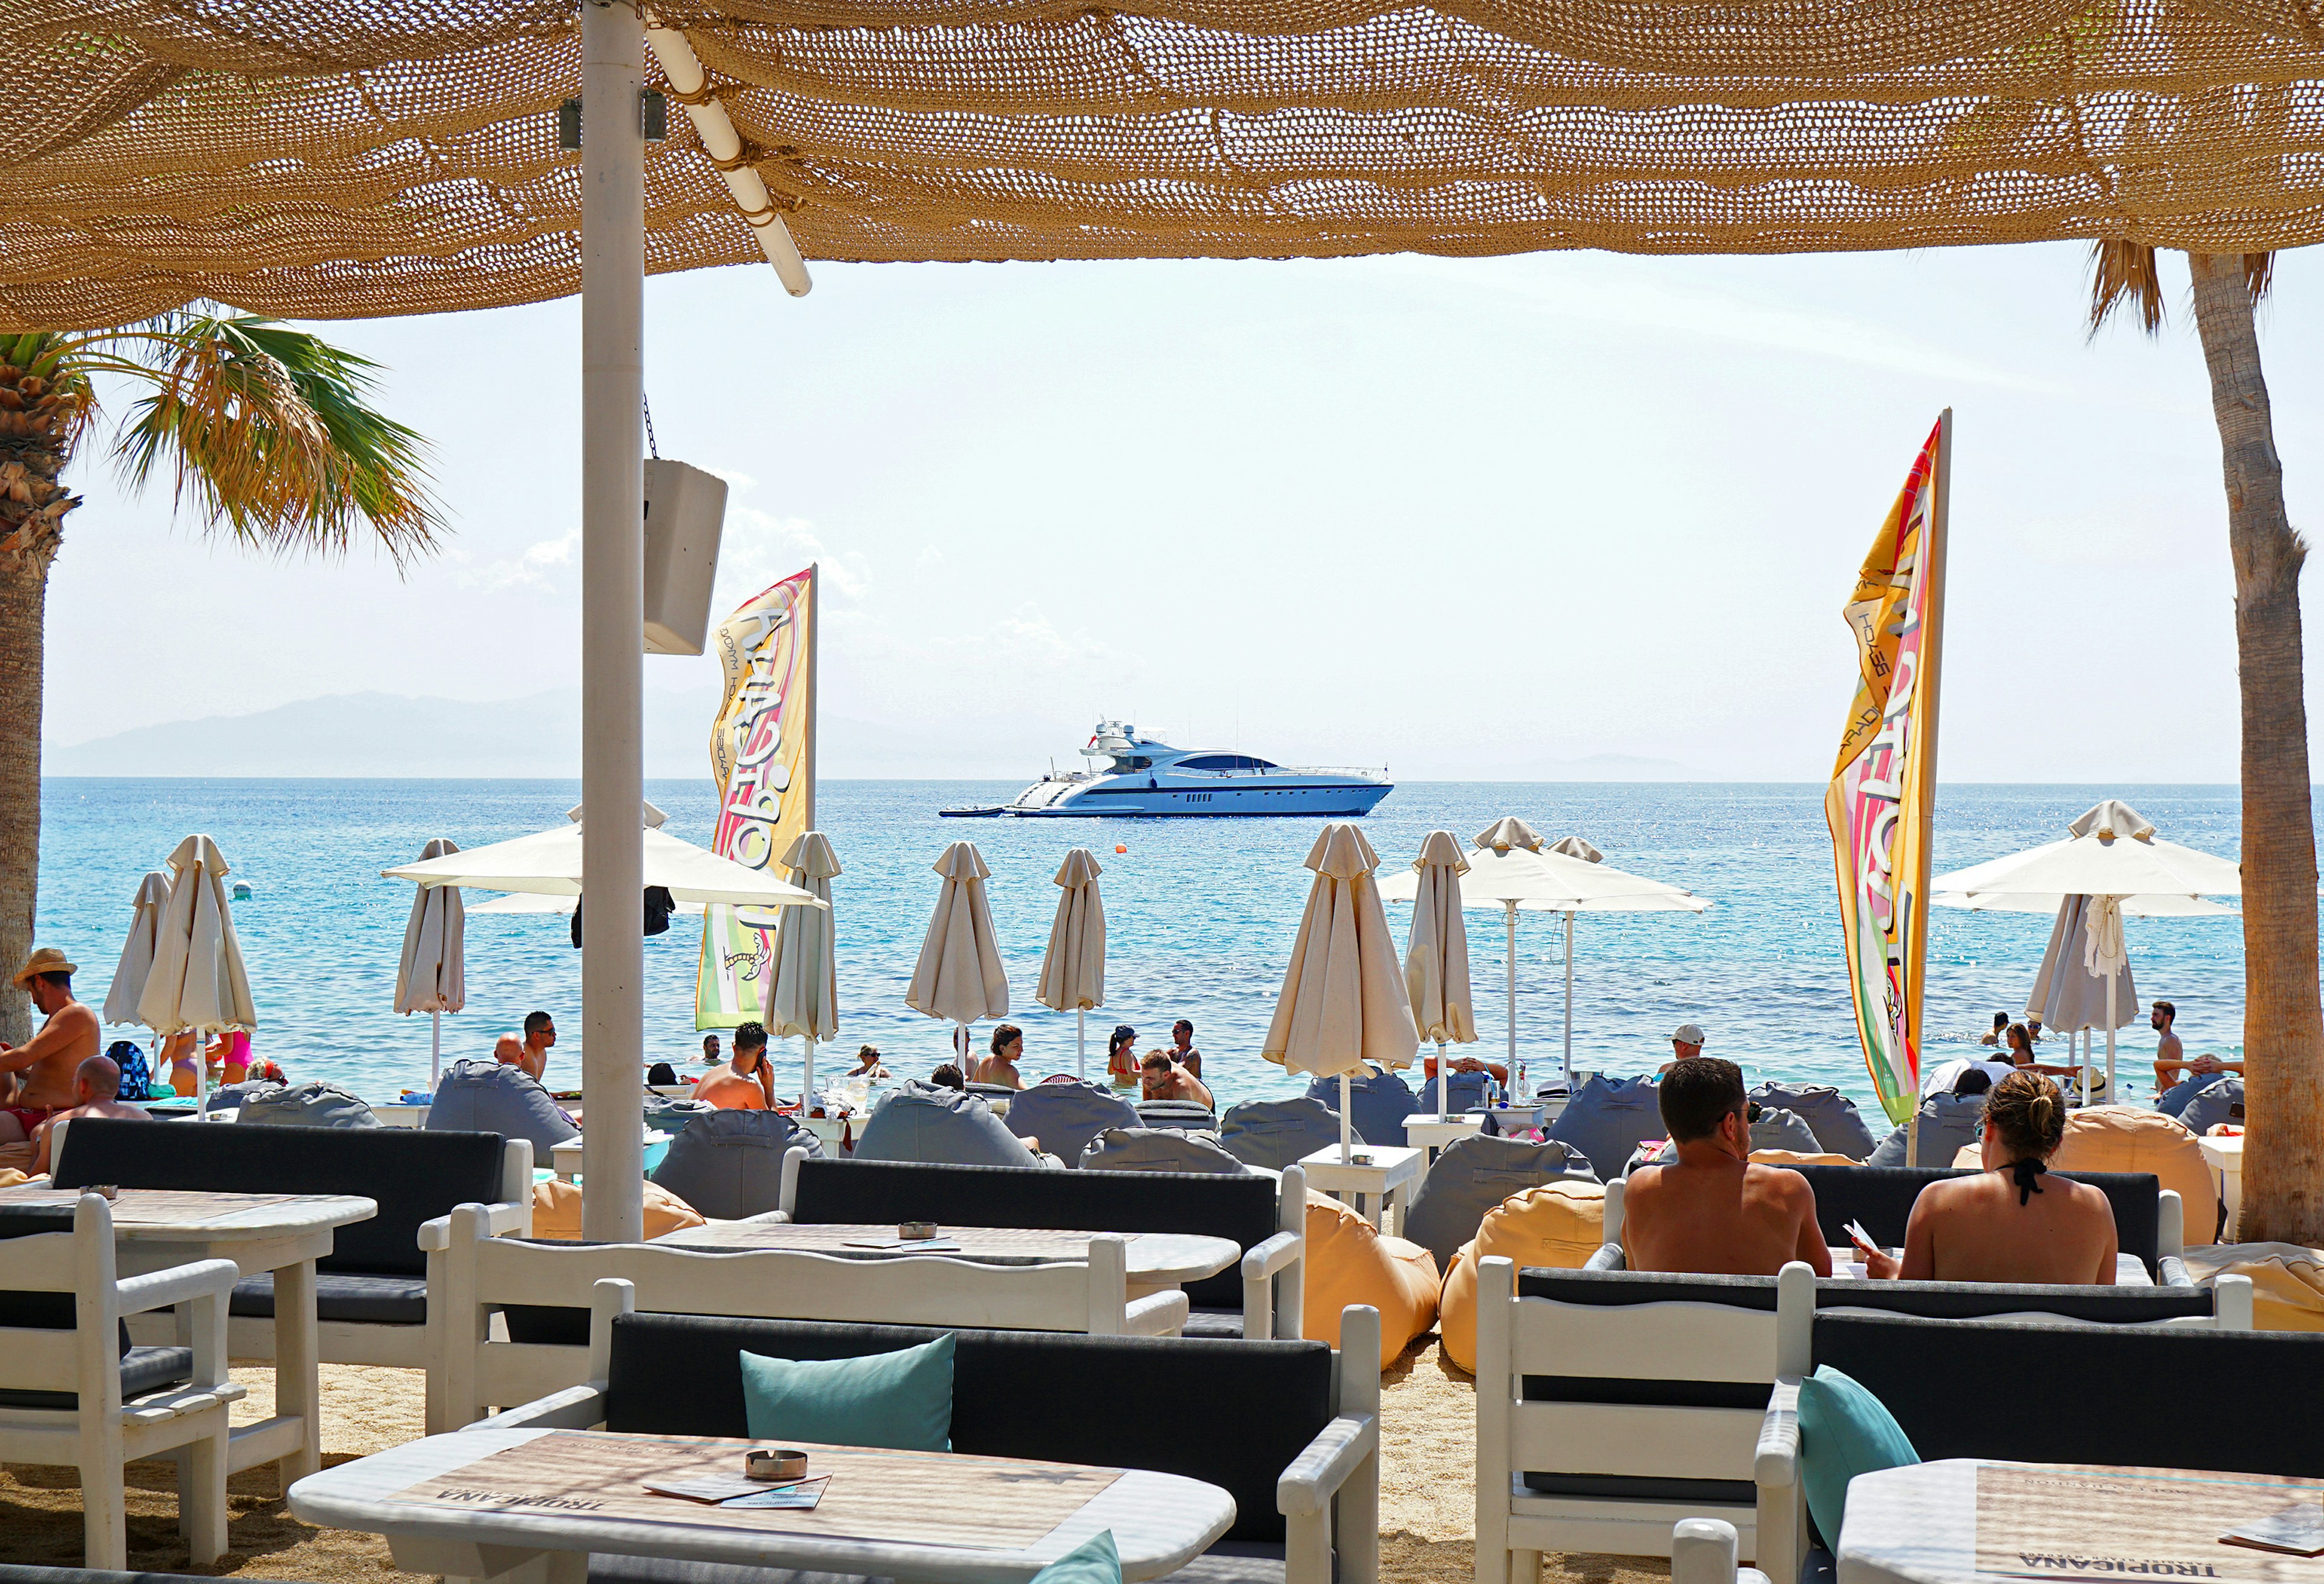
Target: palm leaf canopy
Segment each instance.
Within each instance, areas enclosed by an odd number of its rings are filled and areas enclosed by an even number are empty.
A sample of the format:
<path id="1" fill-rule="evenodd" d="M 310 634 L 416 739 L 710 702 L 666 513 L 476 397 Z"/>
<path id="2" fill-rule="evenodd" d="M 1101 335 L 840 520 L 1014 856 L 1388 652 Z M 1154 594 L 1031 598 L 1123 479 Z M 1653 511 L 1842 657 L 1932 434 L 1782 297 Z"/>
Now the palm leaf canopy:
<path id="1" fill-rule="evenodd" d="M 2083 238 L 2254 254 L 2324 234 L 2324 37 L 2306 0 L 652 0 L 657 23 L 686 37 L 744 144 L 742 152 L 809 258 L 888 261 L 1508 253 L 1575 246 L 1651 253 L 1758 253 Z M 559 146 L 557 106 L 580 91 L 574 0 L 13 0 L 0 9 L 0 329 L 125 323 L 202 298 L 306 318 L 477 308 L 554 297 L 577 289 L 578 155 Z M 752 234 L 683 115 L 648 161 L 648 264 L 661 272 L 758 259 Z"/>

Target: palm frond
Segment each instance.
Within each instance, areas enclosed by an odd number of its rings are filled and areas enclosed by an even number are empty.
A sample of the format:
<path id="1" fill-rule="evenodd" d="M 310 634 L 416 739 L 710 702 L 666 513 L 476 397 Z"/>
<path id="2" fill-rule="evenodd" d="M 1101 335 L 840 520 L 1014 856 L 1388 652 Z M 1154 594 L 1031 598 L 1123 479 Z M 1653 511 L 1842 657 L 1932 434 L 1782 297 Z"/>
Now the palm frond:
<path id="1" fill-rule="evenodd" d="M 2244 269 L 2247 286 L 2255 307 L 2264 299 L 2272 285 L 2274 254 L 2271 253 L 2246 253 L 2243 256 Z"/>
<path id="2" fill-rule="evenodd" d="M 2093 336 L 2126 299 L 2135 305 L 2142 328 L 2150 336 L 2158 334 L 2163 321 L 2163 298 L 2154 247 L 2127 240 L 2109 239 L 2094 243 L 2091 257 L 2091 299 L 2089 329 Z"/>

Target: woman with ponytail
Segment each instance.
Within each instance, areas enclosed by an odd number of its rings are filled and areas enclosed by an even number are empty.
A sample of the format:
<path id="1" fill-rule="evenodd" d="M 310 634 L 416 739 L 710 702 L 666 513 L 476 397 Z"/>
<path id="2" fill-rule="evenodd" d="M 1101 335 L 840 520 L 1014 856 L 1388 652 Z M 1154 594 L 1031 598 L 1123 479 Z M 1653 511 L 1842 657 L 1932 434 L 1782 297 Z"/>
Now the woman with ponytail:
<path id="1" fill-rule="evenodd" d="M 2046 1164 L 2062 1141 L 2066 1110 L 2058 1085 L 2042 1073 L 2020 1069 L 1993 1086 L 1987 1098 L 1980 1145 L 1981 1173 L 1932 1183 L 1919 1193 L 1910 1215 L 1902 1259 L 1877 1251 L 1868 1252 L 1867 1275 L 1879 1278 L 2001 1283 L 2114 1285 L 2117 1239 L 2110 1202 L 2096 1187 L 2049 1174 Z"/>

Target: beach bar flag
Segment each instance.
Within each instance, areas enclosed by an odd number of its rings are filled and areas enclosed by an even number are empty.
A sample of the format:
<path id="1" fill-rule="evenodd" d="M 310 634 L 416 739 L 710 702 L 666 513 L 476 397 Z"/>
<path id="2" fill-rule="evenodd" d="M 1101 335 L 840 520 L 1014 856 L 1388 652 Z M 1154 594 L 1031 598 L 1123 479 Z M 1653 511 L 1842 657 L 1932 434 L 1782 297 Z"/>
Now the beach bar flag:
<path id="1" fill-rule="evenodd" d="M 1937 731 L 1951 412 L 1948 408 L 1929 435 L 1867 557 L 1843 614 L 1857 641 L 1860 675 L 1824 804 L 1834 849 L 1840 915 L 1858 1027 L 1868 1069 L 1890 1120 L 1905 1124 L 1917 1109 Z"/>
<path id="2" fill-rule="evenodd" d="M 724 694 L 709 740 L 714 781 L 721 795 L 711 850 L 754 870 L 775 870 L 797 836 L 814 827 L 815 759 L 814 715 L 819 576 L 812 565 L 744 603 L 716 629 L 711 642 L 724 670 Z M 773 982 L 779 910 L 712 903 L 706 907 L 697 985 L 696 1028 L 731 1028 L 747 1021 L 768 1021 L 767 995 Z"/>

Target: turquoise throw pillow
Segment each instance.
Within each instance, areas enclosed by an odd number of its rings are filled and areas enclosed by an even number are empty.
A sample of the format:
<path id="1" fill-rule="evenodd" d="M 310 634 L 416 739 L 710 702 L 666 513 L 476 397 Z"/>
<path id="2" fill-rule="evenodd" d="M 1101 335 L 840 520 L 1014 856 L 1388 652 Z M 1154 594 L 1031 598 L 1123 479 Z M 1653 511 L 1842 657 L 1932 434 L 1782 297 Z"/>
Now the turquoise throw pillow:
<path id="1" fill-rule="evenodd" d="M 931 1342 L 890 1353 L 826 1360 L 794 1360 L 740 1352 L 747 1430 L 753 1440 L 807 1442 L 927 1451 L 950 1451 L 955 1335 L 948 1332 Z"/>
<path id="2" fill-rule="evenodd" d="M 1121 1584 L 1122 1574 L 1114 1537 L 1110 1530 L 1105 1530 L 1036 1573 L 1030 1584 Z"/>
<path id="3" fill-rule="evenodd" d="M 1883 1404 L 1859 1383 L 1826 1365 L 1802 1381 L 1799 1402 L 1802 1479 L 1811 1515 L 1826 1545 L 1837 1545 L 1849 1483 L 1858 1475 L 1917 1464 L 1921 1460 L 1904 1431 Z"/>

